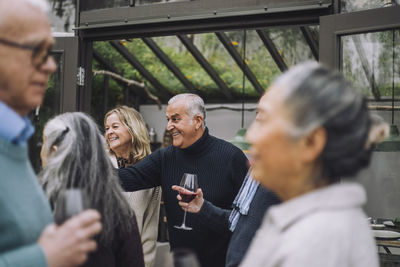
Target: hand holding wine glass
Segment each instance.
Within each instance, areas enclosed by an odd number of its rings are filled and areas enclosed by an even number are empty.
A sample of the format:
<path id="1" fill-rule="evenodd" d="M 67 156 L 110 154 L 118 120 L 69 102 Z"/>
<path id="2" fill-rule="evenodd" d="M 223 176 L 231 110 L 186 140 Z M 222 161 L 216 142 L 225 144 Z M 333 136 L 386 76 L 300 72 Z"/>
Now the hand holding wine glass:
<path id="1" fill-rule="evenodd" d="M 181 196 L 183 202 L 189 203 L 190 202 L 196 197 L 196 193 L 198 188 L 198 183 L 197 176 L 198 175 L 194 174 L 185 173 L 182 177 L 180 184 L 181 189 L 179 190 L 180 198 Z M 175 228 L 185 230 L 192 230 L 192 228 L 185 225 L 186 219 L 186 209 L 184 212 L 184 217 L 182 225 L 178 226 L 174 226 Z"/>
<path id="2" fill-rule="evenodd" d="M 182 187 L 175 185 L 171 187 L 173 188 L 172 189 L 178 192 L 177 198 L 179 202 L 178 203 L 182 208 L 183 210 L 188 212 L 191 213 L 198 213 L 201 209 L 203 205 L 204 201 L 202 190 L 201 188 L 198 188 L 195 195 L 194 199 L 189 202 L 184 202 L 180 192 L 186 190 Z"/>

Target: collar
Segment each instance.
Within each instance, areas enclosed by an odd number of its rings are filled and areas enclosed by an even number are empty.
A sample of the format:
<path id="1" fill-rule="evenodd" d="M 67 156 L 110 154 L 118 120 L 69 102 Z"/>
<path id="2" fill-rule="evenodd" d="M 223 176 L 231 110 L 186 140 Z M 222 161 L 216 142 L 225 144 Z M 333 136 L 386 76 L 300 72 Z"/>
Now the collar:
<path id="1" fill-rule="evenodd" d="M 182 151 L 186 154 L 198 154 L 208 150 L 209 145 L 211 140 L 209 133 L 208 128 L 206 127 L 202 136 L 194 143 L 188 147 L 183 149 L 179 149 Z"/>
<path id="2" fill-rule="evenodd" d="M 4 103 L 4 102 L 0 101 L 0 121 L 5 123 L 0 123 L 0 136 L 12 143 L 20 145 L 26 143 L 29 138 L 31 137 L 34 132 L 34 128 L 27 116 L 22 117 Z"/>
<path id="3" fill-rule="evenodd" d="M 325 210 L 335 210 L 361 207 L 366 201 L 366 194 L 364 188 L 358 184 L 350 182 L 342 182 L 325 187 L 295 198 L 269 209 L 268 215 L 272 223 L 278 227 L 282 231 L 300 219 L 318 211 Z"/>

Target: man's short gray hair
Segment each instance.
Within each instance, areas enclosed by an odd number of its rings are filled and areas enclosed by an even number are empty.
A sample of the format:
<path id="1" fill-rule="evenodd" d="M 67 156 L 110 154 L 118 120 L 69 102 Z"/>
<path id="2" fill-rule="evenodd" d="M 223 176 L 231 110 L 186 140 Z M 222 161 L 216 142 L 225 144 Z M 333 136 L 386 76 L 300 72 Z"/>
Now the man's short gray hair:
<path id="1" fill-rule="evenodd" d="M 185 105 L 187 113 L 193 118 L 198 115 L 202 117 L 203 119 L 203 123 L 202 125 L 204 129 L 205 125 L 205 121 L 206 115 L 205 105 L 203 99 L 199 96 L 195 94 L 187 93 L 183 93 L 185 94 L 180 94 L 176 95 L 173 97 L 168 101 L 168 105 L 170 105 L 178 101 L 183 100 L 185 101 Z"/>
<path id="2" fill-rule="evenodd" d="M 48 1 L 46 0 L 10 0 L 8 1 L 0 0 L 0 26 L 8 27 L 5 25 L 8 23 L 13 19 L 9 17 L 10 11 L 6 8 L 11 5 L 10 4 L 14 6 L 10 7 L 10 8 L 14 10 L 11 12 L 17 13 L 19 11 L 15 11 L 15 10 L 19 10 L 20 7 L 27 6 L 28 8 L 32 7 L 37 8 L 41 11 L 47 15 L 50 10 L 50 6 Z"/>
<path id="3" fill-rule="evenodd" d="M 45 13 L 49 12 L 50 8 L 50 6 L 47 0 L 23 0 L 25 1 L 31 5 L 39 8 Z"/>

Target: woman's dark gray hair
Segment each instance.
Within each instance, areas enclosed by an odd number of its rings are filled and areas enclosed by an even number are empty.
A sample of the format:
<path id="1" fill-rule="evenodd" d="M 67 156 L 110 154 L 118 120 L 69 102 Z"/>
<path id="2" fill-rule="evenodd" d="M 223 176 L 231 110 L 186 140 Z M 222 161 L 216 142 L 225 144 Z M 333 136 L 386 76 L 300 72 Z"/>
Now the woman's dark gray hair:
<path id="1" fill-rule="evenodd" d="M 103 229 L 99 237 L 99 242 L 103 245 L 108 245 L 113 241 L 115 233 L 121 236 L 129 235 L 132 225 L 132 220 L 135 220 L 134 214 L 124 196 L 120 186 L 118 177 L 106 151 L 106 143 L 95 122 L 86 114 L 78 112 L 60 114 L 47 122 L 43 131 L 44 143 L 44 148 L 43 153 L 46 159 L 46 164 L 39 176 L 45 191 L 51 202 L 53 207 L 57 206 L 56 199 L 60 193 L 69 188 L 79 188 L 85 190 L 88 196 L 89 207 L 96 209 L 102 214 Z"/>
<path id="2" fill-rule="evenodd" d="M 185 94 L 180 94 L 176 95 L 173 97 L 168 101 L 168 105 L 172 104 L 180 100 L 185 100 L 186 111 L 187 111 L 189 115 L 193 118 L 197 115 L 200 115 L 203 119 L 203 129 L 205 126 L 206 112 L 205 105 L 203 99 L 199 96 L 195 94 L 187 93 L 183 93 Z"/>
<path id="3" fill-rule="evenodd" d="M 351 176 L 355 174 L 362 168 L 369 164 L 371 149 L 366 148 L 366 144 L 371 122 L 365 99 L 361 94 L 349 85 L 338 71 L 334 71 L 315 62 L 306 62 L 291 69 L 276 80 L 272 86 L 283 89 L 283 104 L 288 111 L 292 119 L 289 134 L 295 138 L 306 135 L 321 126 L 327 131 L 327 141 L 321 155 L 323 177 L 328 179 L 332 182 L 341 177 Z"/>

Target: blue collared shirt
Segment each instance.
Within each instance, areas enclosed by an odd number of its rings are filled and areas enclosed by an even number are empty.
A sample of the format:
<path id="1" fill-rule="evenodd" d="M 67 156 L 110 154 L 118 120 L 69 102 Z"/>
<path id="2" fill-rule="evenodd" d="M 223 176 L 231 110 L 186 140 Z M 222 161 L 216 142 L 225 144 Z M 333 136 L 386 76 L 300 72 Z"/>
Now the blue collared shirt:
<path id="1" fill-rule="evenodd" d="M 0 136 L 9 141 L 13 143 L 18 145 L 25 144 L 29 138 L 33 135 L 34 131 L 34 127 L 27 116 L 22 117 L 4 103 L 4 102 L 0 101 Z"/>

